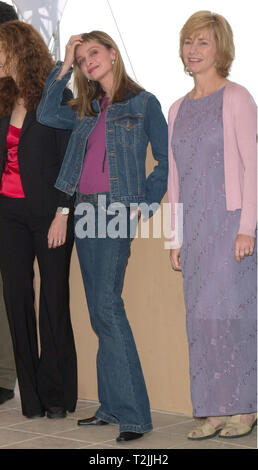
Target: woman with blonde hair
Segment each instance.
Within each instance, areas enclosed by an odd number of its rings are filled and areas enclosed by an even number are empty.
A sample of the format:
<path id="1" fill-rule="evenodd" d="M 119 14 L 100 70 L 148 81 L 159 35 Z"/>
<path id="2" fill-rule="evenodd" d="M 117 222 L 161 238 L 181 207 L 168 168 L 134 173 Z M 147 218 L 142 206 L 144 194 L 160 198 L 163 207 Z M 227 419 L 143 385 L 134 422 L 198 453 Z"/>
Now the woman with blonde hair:
<path id="1" fill-rule="evenodd" d="M 67 44 L 64 63 L 58 63 L 49 76 L 37 115 L 40 122 L 53 126 L 73 130 L 65 158 L 56 183 L 57 188 L 72 196 L 76 192 L 75 238 L 92 326 L 99 339 L 97 359 L 98 387 L 100 406 L 95 416 L 77 421 L 80 426 L 104 425 L 110 423 L 119 423 L 120 431 L 117 441 L 122 442 L 139 438 L 146 432 L 152 429 L 149 401 L 138 355 L 121 296 L 124 275 L 130 251 L 131 232 L 130 227 L 133 215 L 137 218 L 137 208 L 130 216 L 130 207 L 144 202 L 148 204 L 159 203 L 166 190 L 168 165 L 167 144 L 167 125 L 159 103 L 155 96 L 144 90 L 127 75 L 118 47 L 106 33 L 98 31 L 72 36 Z M 77 96 L 66 106 L 61 105 L 64 88 L 73 71 Z M 158 162 L 151 174 L 146 179 L 145 166 L 147 145 L 150 141 L 154 157 Z M 116 212 L 123 211 L 120 234 L 109 229 L 116 220 Z M 87 227 L 91 228 L 92 236 L 83 229 L 86 222 L 82 216 L 87 210 Z M 105 221 L 100 225 L 99 220 Z"/>
<path id="2" fill-rule="evenodd" d="M 54 65 L 47 47 L 39 34 L 32 26 L 17 20 L 0 25 L 0 265 L 3 281 L 3 288 L 13 345 L 23 414 L 29 418 L 44 417 L 46 412 L 49 418 L 65 418 L 67 411 L 74 411 L 77 399 L 77 372 L 76 355 L 69 306 L 69 270 L 73 239 L 73 217 L 62 214 L 62 207 L 69 205 L 69 199 L 60 191 L 54 188 L 54 183 L 58 174 L 70 135 L 69 131 L 49 128 L 36 121 L 36 109 L 41 97 L 46 78 Z M 40 275 L 39 319 L 38 323 L 40 340 L 39 348 L 35 308 L 34 277 L 34 261 L 37 257 Z M 71 93 L 67 90 L 67 97 L 71 98 Z"/>
<path id="3" fill-rule="evenodd" d="M 191 391 L 194 417 L 206 419 L 188 434 L 188 439 L 197 440 L 210 438 L 219 433 L 219 437 L 233 438 L 249 434 L 256 423 L 256 343 L 256 255 L 255 241 L 256 219 L 256 143 L 257 109 L 253 98 L 245 88 L 227 79 L 234 56 L 233 34 L 230 25 L 222 16 L 206 11 L 200 11 L 191 16 L 181 30 L 180 45 L 180 54 L 185 70 L 194 80 L 194 88 L 171 106 L 169 113 L 169 166 L 168 193 L 172 208 L 172 227 L 176 233 L 175 205 L 183 202 L 183 239 L 182 246 L 173 245 L 171 251 L 171 262 L 174 270 L 182 270 L 184 282 L 184 295 L 186 308 L 190 361 Z"/>

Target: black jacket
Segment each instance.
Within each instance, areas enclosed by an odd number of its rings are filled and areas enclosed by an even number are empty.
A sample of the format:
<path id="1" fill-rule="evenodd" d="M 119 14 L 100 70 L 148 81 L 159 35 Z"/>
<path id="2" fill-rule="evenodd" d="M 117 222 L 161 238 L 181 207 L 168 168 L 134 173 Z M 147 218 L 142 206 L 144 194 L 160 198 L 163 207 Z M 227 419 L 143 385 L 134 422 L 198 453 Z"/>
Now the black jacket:
<path id="1" fill-rule="evenodd" d="M 54 129 L 41 124 L 36 121 L 36 112 L 27 112 L 24 121 L 20 136 L 18 148 L 18 161 L 22 185 L 28 206 L 34 215 L 49 215 L 54 214 L 58 206 L 67 207 L 71 207 L 73 199 L 54 187 L 61 165 L 71 133 L 69 130 Z M 6 144 L 6 138 L 10 121 L 10 115 L 0 119 L 0 181 L 5 167 L 7 155 Z"/>

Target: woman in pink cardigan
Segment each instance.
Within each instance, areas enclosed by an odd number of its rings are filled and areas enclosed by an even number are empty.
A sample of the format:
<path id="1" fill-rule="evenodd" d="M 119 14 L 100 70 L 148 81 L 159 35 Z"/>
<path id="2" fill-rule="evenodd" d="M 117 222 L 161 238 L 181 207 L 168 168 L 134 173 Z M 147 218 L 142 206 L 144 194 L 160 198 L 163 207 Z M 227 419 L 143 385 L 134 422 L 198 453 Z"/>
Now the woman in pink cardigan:
<path id="1" fill-rule="evenodd" d="M 222 16 L 201 10 L 190 17 L 181 31 L 180 54 L 186 72 L 194 78 L 194 89 L 172 105 L 169 112 L 169 166 L 168 192 L 172 211 L 173 242 L 170 256 L 173 269 L 182 271 L 183 276 L 190 360 L 191 392 L 194 417 L 205 419 L 187 435 L 189 439 L 198 440 L 214 437 L 233 438 L 249 434 L 256 423 L 256 399 L 257 369 L 256 358 L 257 344 L 256 329 L 256 250 L 255 241 L 256 219 L 256 146 L 257 111 L 253 98 L 245 88 L 227 79 L 234 56 L 234 47 L 231 27 Z M 176 216 L 176 203 L 183 203 L 183 240 L 180 247 Z"/>

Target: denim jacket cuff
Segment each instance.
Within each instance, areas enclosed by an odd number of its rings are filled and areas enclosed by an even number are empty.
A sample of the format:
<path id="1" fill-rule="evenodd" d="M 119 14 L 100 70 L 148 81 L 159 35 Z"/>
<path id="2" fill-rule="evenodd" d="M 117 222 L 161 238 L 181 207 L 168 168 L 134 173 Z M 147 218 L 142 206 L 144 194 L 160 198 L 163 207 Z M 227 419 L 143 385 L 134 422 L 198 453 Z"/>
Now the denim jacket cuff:
<path id="1" fill-rule="evenodd" d="M 55 81 L 60 72 L 61 69 L 63 65 L 63 61 L 57 61 L 56 65 L 53 71 L 53 81 Z M 63 80 L 66 82 L 69 81 L 69 80 L 71 76 L 73 71 L 73 67 L 70 67 L 69 71 L 65 74 L 64 74 L 60 80 L 60 81 Z"/>

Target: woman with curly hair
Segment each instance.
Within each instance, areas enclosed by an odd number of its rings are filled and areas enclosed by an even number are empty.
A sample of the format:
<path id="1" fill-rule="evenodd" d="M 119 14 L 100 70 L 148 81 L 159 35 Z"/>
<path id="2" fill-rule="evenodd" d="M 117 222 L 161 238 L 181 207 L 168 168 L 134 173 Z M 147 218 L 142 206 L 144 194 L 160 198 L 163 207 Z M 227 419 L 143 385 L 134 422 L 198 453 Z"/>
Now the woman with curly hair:
<path id="1" fill-rule="evenodd" d="M 69 201 L 65 194 L 53 187 L 58 174 L 70 135 L 69 131 L 50 128 L 37 122 L 35 111 L 40 100 L 45 81 L 53 66 L 53 61 L 42 38 L 32 26 L 19 21 L 12 21 L 0 26 L 0 267 L 3 279 L 4 295 L 13 343 L 23 414 L 29 418 L 42 417 L 47 413 L 48 418 L 57 418 L 66 417 L 66 412 L 75 410 L 77 395 L 77 374 L 76 355 L 69 306 L 69 272 L 70 260 L 73 243 L 73 218 L 69 213 Z M 36 319 L 34 305 L 33 266 L 36 256 L 40 273 L 39 326 L 40 348 L 38 345 Z"/>

